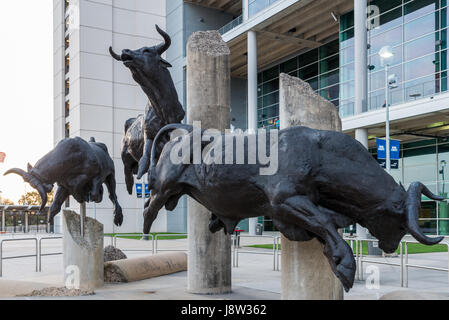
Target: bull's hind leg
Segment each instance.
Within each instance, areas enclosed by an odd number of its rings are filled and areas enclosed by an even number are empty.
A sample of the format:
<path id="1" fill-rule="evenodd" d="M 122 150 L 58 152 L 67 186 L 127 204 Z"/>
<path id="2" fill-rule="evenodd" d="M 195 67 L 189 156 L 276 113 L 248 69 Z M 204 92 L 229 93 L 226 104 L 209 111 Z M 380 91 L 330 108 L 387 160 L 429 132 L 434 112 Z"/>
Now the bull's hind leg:
<path id="1" fill-rule="evenodd" d="M 321 209 L 314 204 L 305 196 L 295 196 L 287 199 L 278 205 L 278 213 L 281 219 L 286 220 L 314 234 L 325 244 L 324 249 L 324 253 L 328 260 L 333 271 L 340 280 L 347 292 L 351 288 L 353 284 L 356 267 L 351 248 L 348 245 L 341 237 L 336 228 L 329 213 Z"/>
<path id="2" fill-rule="evenodd" d="M 116 193 L 116 181 L 114 175 L 115 174 L 111 174 L 106 178 L 105 183 L 108 189 L 109 195 L 109 197 L 111 201 L 114 205 L 114 224 L 117 226 L 121 226 L 123 222 L 123 218 L 122 209 L 118 201 Z"/>

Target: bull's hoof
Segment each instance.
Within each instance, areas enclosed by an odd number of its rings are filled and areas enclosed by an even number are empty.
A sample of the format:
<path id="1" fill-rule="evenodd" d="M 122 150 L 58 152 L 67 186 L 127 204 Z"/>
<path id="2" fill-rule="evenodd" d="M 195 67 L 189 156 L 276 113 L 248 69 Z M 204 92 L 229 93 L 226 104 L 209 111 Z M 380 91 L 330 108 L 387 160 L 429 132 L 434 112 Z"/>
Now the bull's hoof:
<path id="1" fill-rule="evenodd" d="M 341 282 L 346 292 L 348 292 L 353 286 L 355 275 L 356 267 L 354 259 L 351 259 L 351 261 L 343 261 L 339 264 L 337 266 L 337 270 L 336 274 L 338 278 Z"/>
<path id="2" fill-rule="evenodd" d="M 123 221 L 123 214 L 121 213 L 116 213 L 114 216 L 114 224 L 118 227 L 120 227 L 122 225 Z"/>

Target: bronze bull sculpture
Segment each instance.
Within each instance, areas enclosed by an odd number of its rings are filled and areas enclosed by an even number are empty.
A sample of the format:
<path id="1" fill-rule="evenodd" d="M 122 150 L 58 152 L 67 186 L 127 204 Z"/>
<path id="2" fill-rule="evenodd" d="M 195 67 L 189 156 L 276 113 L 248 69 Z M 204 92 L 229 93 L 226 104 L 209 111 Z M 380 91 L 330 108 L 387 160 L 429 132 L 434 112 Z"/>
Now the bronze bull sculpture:
<path id="1" fill-rule="evenodd" d="M 125 134 L 122 141 L 121 155 L 124 166 L 125 179 L 128 191 L 131 195 L 134 182 L 133 174 L 137 174 L 138 180 L 147 172 L 150 165 L 150 157 L 153 141 L 159 130 L 168 124 L 175 123 L 179 123 L 183 120 L 185 113 L 178 99 L 178 95 L 168 68 L 171 67 L 170 63 L 163 59 L 162 54 L 171 46 L 171 39 L 168 34 L 163 31 L 156 25 L 157 32 L 164 38 L 164 42 L 158 45 L 151 47 L 146 47 L 136 50 L 131 50 L 127 49 L 123 50 L 121 55 L 115 53 L 111 47 L 109 52 L 113 58 L 121 62 L 131 71 L 133 79 L 138 83 L 149 99 L 149 107 L 145 116 L 141 115 L 136 118 L 132 118 L 127 121 L 125 125 Z M 167 140 L 161 141 L 158 148 L 162 148 Z"/>
<path id="2" fill-rule="evenodd" d="M 316 130 L 299 126 L 279 131 L 277 148 L 278 154 L 278 171 L 273 175 L 260 175 L 261 164 L 202 164 L 173 164 L 170 157 L 173 149 L 186 144 L 193 145 L 193 127 L 185 125 L 167 125 L 157 136 L 155 142 L 168 131 L 179 129 L 185 130 L 184 134 L 166 144 L 156 165 L 157 150 L 153 147 L 150 174 L 150 188 L 152 193 L 149 205 L 144 212 L 144 234 L 148 233 L 155 218 L 162 207 L 173 210 L 181 196 L 187 194 L 213 212 L 209 229 L 214 233 L 223 228 L 226 233 L 232 233 L 236 226 L 241 220 L 262 215 L 271 217 L 276 228 L 289 239 L 295 241 L 306 241 L 316 238 L 324 244 L 324 252 L 334 273 L 340 280 L 347 292 L 353 285 L 356 266 L 352 250 L 339 234 L 338 229 L 357 223 L 367 228 L 379 241 L 379 247 L 387 253 L 395 251 L 404 235 L 408 232 L 421 243 L 431 245 L 440 242 L 444 237 L 431 238 L 423 234 L 418 225 L 418 219 L 422 194 L 432 199 L 440 201 L 444 198 L 435 195 L 419 182 L 412 183 L 407 191 L 379 166 L 377 162 L 361 144 L 349 136 L 338 132 Z M 222 154 L 233 151 L 233 147 L 223 143 Z M 244 135 L 244 150 L 248 150 L 249 135 Z M 266 136 L 267 147 L 270 142 Z M 257 135 L 255 141 L 260 142 Z"/>
<path id="3" fill-rule="evenodd" d="M 52 223 L 54 218 L 60 211 L 63 204 L 69 196 L 72 196 L 80 203 L 93 201 L 97 203 L 101 202 L 103 197 L 103 182 L 107 186 L 109 193 L 109 197 L 114 205 L 114 223 L 119 227 L 123 221 L 122 209 L 117 199 L 116 190 L 115 170 L 113 161 L 109 155 L 106 145 L 102 143 L 96 142 L 94 138 L 87 142 L 81 138 L 77 137 L 75 138 L 68 138 L 59 142 L 55 148 L 38 161 L 34 167 L 28 164 L 28 172 L 16 168 L 8 170 L 5 175 L 13 173 L 19 175 L 34 188 L 38 191 L 42 201 L 40 212 L 45 208 L 47 201 L 47 194 L 53 189 L 54 183 L 58 183 L 58 188 L 52 204 L 50 208 L 50 217 L 49 222 Z"/>

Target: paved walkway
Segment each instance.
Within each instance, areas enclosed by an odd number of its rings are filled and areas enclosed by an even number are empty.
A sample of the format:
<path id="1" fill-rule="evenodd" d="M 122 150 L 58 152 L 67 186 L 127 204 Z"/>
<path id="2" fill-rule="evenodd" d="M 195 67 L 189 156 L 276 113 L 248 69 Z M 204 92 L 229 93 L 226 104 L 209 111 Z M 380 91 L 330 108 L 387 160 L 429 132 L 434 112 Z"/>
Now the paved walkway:
<path id="1" fill-rule="evenodd" d="M 233 293 L 228 295 L 208 296 L 195 295 L 186 293 L 187 277 L 187 271 L 162 277 L 126 284 L 108 284 L 103 288 L 96 290 L 96 296 L 80 298 L 84 299 L 118 299 L 123 300 L 132 299 L 190 299 L 194 300 L 209 299 L 230 299 L 261 300 L 280 299 L 281 288 L 280 283 L 281 271 L 273 271 L 273 259 L 272 250 L 243 248 L 240 250 L 257 252 L 258 254 L 239 253 L 239 267 L 232 269 Z M 364 263 L 365 280 L 356 280 L 353 289 L 344 295 L 346 300 L 362 299 L 378 299 L 385 294 L 399 290 L 404 291 L 411 291 L 428 292 L 436 294 L 440 297 L 449 299 L 449 281 L 447 272 L 409 268 L 409 288 L 401 288 L 399 267 L 368 263 Z M 42 257 L 42 272 L 35 272 L 36 257 L 7 260 L 3 261 L 3 276 L 0 280 L 0 299 L 10 299 L 19 294 L 29 293 L 33 290 L 53 286 L 63 286 L 63 278 L 62 255 Z M 123 249 L 129 258 L 145 255 L 152 254 L 152 242 L 139 240 L 119 239 L 117 243 L 118 248 Z M 410 254 L 409 263 L 447 268 L 448 264 L 448 253 Z M 35 253 L 35 244 L 32 240 L 22 242 L 4 242 L 3 247 L 3 256 L 8 257 L 18 255 L 30 255 Z M 187 250 L 187 239 L 178 240 L 158 240 L 158 249 L 181 250 Z M 62 239 L 54 240 L 44 240 L 42 253 L 48 253 L 62 252 Z M 253 244 L 266 244 L 272 241 L 268 238 L 244 238 L 240 239 L 243 247 Z M 389 258 L 369 258 L 374 261 L 399 263 L 399 257 Z M 379 275 L 379 288 L 374 287 L 372 281 L 368 281 L 375 274 Z M 105 246 L 111 244 L 111 238 L 105 238 Z M 16 235 L 15 238 L 24 238 Z"/>

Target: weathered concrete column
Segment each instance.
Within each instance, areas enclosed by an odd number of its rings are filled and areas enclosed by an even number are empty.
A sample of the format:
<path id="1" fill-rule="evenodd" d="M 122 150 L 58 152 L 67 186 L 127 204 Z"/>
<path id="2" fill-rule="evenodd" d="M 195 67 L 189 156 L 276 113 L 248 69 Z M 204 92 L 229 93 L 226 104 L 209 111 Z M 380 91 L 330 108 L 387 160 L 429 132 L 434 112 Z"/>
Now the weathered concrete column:
<path id="1" fill-rule="evenodd" d="M 217 31 L 195 32 L 190 38 L 187 44 L 187 122 L 192 125 L 194 121 L 201 121 L 202 129 L 215 129 L 224 130 L 230 128 L 230 50 Z M 188 292 L 199 294 L 219 294 L 231 292 L 231 244 L 230 235 L 226 236 L 223 231 L 213 234 L 208 229 L 211 214 L 208 210 L 191 198 L 188 198 L 188 223 L 189 245 L 188 270 Z"/>
<path id="2" fill-rule="evenodd" d="M 323 245 L 316 239 L 305 242 L 294 242 L 282 237 L 281 241 L 282 251 L 281 259 L 282 267 L 281 283 L 282 287 L 282 300 L 343 300 L 343 287 L 332 271 L 327 259 L 323 253 Z M 316 129 L 341 131 L 341 121 L 336 108 L 332 103 L 317 95 L 307 83 L 297 78 L 281 73 L 280 78 L 280 129 L 301 125 Z"/>
<path id="3" fill-rule="evenodd" d="M 63 210 L 63 225 L 64 283 L 72 285 L 76 288 L 79 284 L 79 288 L 83 290 L 92 290 L 103 286 L 104 282 L 104 259 L 103 250 L 104 228 L 102 224 L 90 217 L 86 217 L 84 223 L 84 236 L 81 235 L 81 220 L 79 215 L 72 211 Z"/>

